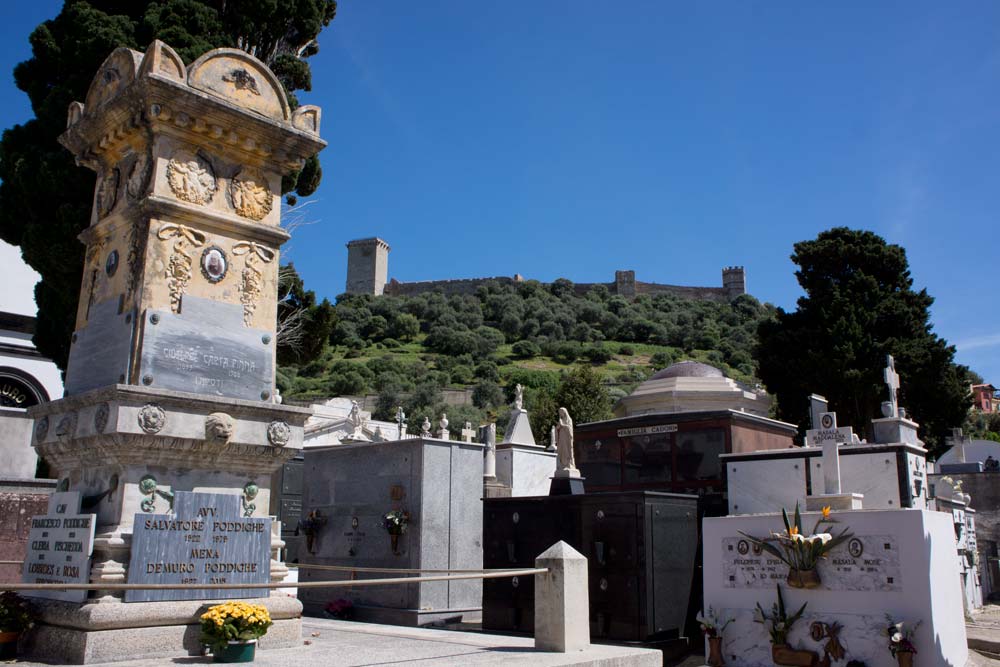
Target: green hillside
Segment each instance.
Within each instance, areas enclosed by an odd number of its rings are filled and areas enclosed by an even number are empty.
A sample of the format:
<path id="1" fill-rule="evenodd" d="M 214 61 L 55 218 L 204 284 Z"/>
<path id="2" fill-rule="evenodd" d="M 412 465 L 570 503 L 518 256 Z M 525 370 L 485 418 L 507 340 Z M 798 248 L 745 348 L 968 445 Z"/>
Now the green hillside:
<path id="1" fill-rule="evenodd" d="M 286 399 L 300 401 L 346 395 L 379 394 L 375 418 L 392 420 L 397 405 L 403 405 L 414 431 L 427 415 L 432 419 L 445 409 L 456 434 L 465 420 L 480 423 L 492 412 L 502 425 L 514 385 L 521 382 L 537 437 L 546 432 L 560 400 L 579 422 L 607 417 L 613 400 L 627 393 L 656 370 L 683 359 L 694 359 L 719 367 L 731 378 L 753 385 L 756 381 L 752 350 L 759 321 L 774 317 L 774 307 L 744 294 L 729 304 L 687 300 L 665 295 L 638 297 L 632 302 L 598 287 L 579 297 L 569 281 L 559 280 L 547 286 L 533 281 L 515 285 L 485 284 L 473 295 L 444 296 L 438 292 L 408 297 L 342 295 L 334 307 L 334 326 L 328 342 L 315 360 L 305 364 L 285 363 L 279 368 L 278 385 Z M 444 407 L 441 390 L 471 388 L 473 405 Z M 590 392 L 601 395 L 584 401 Z"/>

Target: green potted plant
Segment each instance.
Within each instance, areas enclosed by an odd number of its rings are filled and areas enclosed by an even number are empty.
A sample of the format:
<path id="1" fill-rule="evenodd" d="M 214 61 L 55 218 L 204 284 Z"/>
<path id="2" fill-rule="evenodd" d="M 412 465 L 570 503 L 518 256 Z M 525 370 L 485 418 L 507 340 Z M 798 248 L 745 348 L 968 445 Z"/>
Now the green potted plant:
<path id="1" fill-rule="evenodd" d="M 709 654 L 707 660 L 707 664 L 711 667 L 722 667 L 725 665 L 722 651 L 722 632 L 735 619 L 730 619 L 722 623 L 716 616 L 714 610 L 710 607 L 707 614 L 701 613 L 696 616 L 696 620 L 699 622 L 702 631 L 707 639 L 709 647 Z"/>
<path id="2" fill-rule="evenodd" d="M 201 617 L 201 641 L 211 647 L 214 662 L 233 663 L 254 661 L 256 641 L 264 635 L 272 624 L 268 610 L 264 606 L 241 602 L 227 602 L 210 607 Z"/>
<path id="3" fill-rule="evenodd" d="M 820 559 L 825 558 L 830 551 L 854 536 L 846 528 L 835 536 L 828 532 L 819 532 L 822 525 L 837 523 L 836 519 L 830 518 L 830 507 L 824 507 L 811 533 L 806 534 L 802 527 L 802 518 L 797 504 L 791 522 L 786 511 L 782 508 L 782 514 L 785 530 L 779 533 L 772 533 L 770 537 L 759 538 L 740 532 L 767 553 L 783 561 L 789 568 L 786 584 L 795 588 L 817 588 L 821 583 L 816 567 Z"/>
<path id="4" fill-rule="evenodd" d="M 802 617 L 807 603 L 803 604 L 794 614 L 789 615 L 786 610 L 780 585 L 777 585 L 777 601 L 773 603 L 770 614 L 766 613 L 758 601 L 754 615 L 754 622 L 764 625 L 769 635 L 773 662 L 777 665 L 801 665 L 808 667 L 815 664 L 814 660 L 818 659 L 816 653 L 811 651 L 794 650 L 788 644 L 788 635 L 795 623 Z"/>
<path id="5" fill-rule="evenodd" d="M 399 555 L 398 546 L 399 536 L 405 533 L 410 519 L 409 513 L 402 510 L 395 509 L 388 512 L 383 516 L 383 526 L 390 536 L 392 551 L 394 555 Z"/>
<path id="6" fill-rule="evenodd" d="M 0 659 L 5 660 L 16 658 L 17 652 L 17 647 L 20 634 L 33 626 L 36 618 L 35 612 L 31 605 L 22 597 L 11 591 L 0 594 Z"/>

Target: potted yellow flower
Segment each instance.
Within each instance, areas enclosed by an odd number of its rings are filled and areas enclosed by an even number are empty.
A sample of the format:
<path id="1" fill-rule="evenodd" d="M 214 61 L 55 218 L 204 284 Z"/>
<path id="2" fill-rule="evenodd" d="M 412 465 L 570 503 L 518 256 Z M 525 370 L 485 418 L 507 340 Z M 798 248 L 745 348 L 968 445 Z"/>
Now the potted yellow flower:
<path id="1" fill-rule="evenodd" d="M 0 660 L 8 660 L 16 657 L 18 642 L 21 633 L 26 631 L 34 625 L 35 612 L 32 606 L 22 597 L 11 591 L 4 591 L 0 597 Z"/>
<path id="2" fill-rule="evenodd" d="M 250 662 L 254 661 L 256 641 L 264 635 L 272 624 L 268 610 L 264 606 L 241 602 L 228 602 L 210 607 L 201 617 L 201 641 L 211 647 L 214 662 L 234 663 L 241 662 Z"/>
<path id="3" fill-rule="evenodd" d="M 783 561 L 789 568 L 786 584 L 795 588 L 817 588 L 821 583 L 816 567 L 820 559 L 825 558 L 830 551 L 854 536 L 846 528 L 836 535 L 829 532 L 820 532 L 821 526 L 837 523 L 836 519 L 830 518 L 830 507 L 824 507 L 811 533 L 806 534 L 802 526 L 802 516 L 796 503 L 793 519 L 789 520 L 787 513 L 783 508 L 782 513 L 785 530 L 779 533 L 772 533 L 770 537 L 759 538 L 740 532 L 765 552 Z"/>

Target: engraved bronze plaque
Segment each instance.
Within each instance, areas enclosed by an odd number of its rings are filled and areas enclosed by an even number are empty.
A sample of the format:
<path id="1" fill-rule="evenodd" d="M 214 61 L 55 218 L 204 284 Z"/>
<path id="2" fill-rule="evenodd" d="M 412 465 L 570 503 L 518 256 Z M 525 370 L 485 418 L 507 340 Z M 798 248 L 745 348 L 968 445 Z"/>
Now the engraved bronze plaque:
<path id="1" fill-rule="evenodd" d="M 270 401 L 273 378 L 273 337 L 263 330 L 251 329 L 243 325 L 242 307 L 184 297 L 182 315 L 164 311 L 148 310 L 144 316 L 140 358 L 140 377 L 145 386 L 232 398 Z"/>

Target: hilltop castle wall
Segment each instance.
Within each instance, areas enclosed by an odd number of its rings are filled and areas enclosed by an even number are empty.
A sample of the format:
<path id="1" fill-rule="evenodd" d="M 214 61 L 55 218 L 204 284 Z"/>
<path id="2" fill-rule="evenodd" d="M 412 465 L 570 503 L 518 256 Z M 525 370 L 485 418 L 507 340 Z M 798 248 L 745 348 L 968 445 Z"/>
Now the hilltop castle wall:
<path id="1" fill-rule="evenodd" d="M 387 273 L 389 245 L 383 240 L 375 237 L 353 241 L 347 244 L 349 252 L 347 292 L 361 294 L 384 294 L 398 296 L 412 296 L 425 293 L 438 292 L 448 295 L 474 295 L 479 287 L 491 281 L 503 285 L 515 285 L 524 281 L 521 275 L 462 279 L 403 282 L 394 279 L 384 282 Z M 685 299 L 727 302 L 746 292 L 745 268 L 738 266 L 722 268 L 722 287 L 696 286 L 682 286 L 636 281 L 634 270 L 619 270 L 615 272 L 615 281 L 607 283 L 574 283 L 574 291 L 582 296 L 595 287 L 602 286 L 608 289 L 609 293 L 631 299 L 639 295 L 656 295 L 665 294 Z"/>

